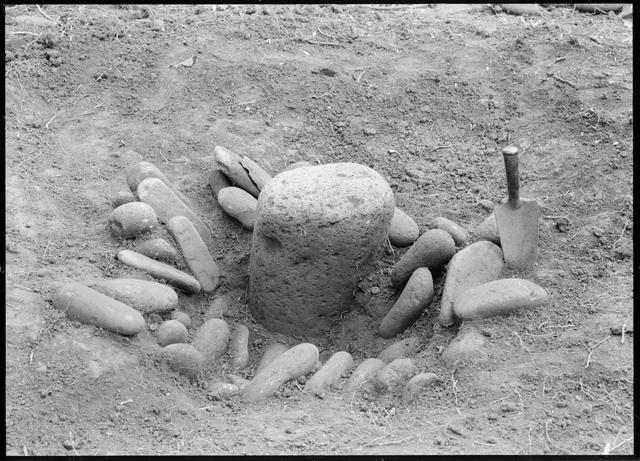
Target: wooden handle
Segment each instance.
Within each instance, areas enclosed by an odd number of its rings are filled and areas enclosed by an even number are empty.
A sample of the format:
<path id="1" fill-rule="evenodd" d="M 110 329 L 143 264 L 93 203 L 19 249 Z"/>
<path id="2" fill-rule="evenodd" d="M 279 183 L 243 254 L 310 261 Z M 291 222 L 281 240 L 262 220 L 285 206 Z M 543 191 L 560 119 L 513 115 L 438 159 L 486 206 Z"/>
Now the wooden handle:
<path id="1" fill-rule="evenodd" d="M 502 150 L 505 166 L 507 180 L 508 202 L 509 207 L 514 208 L 519 208 L 519 186 L 518 149 L 516 146 L 511 145 L 506 147 Z"/>

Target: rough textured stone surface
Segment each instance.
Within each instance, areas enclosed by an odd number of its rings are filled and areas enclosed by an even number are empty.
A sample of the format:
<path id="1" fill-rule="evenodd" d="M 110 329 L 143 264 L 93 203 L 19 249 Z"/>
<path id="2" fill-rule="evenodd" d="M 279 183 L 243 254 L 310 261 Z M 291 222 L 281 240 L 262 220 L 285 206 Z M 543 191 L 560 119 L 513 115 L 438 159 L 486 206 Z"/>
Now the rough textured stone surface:
<path id="1" fill-rule="evenodd" d="M 144 313 L 163 312 L 167 312 L 176 308 L 178 304 L 178 295 L 173 289 L 165 285 L 151 281 L 135 279 L 117 278 L 119 279 L 99 279 L 86 281 L 86 285 L 107 296 L 111 297 L 136 309 Z"/>
<path id="2" fill-rule="evenodd" d="M 160 179 L 154 178 L 147 178 L 140 182 L 137 189 L 138 198 L 142 201 L 150 205 L 155 211 L 161 221 L 167 223 L 173 216 L 184 216 L 192 222 L 203 240 L 207 246 L 212 247 L 213 243 L 210 230 L 202 220 L 165 184 Z"/>
<path id="3" fill-rule="evenodd" d="M 455 318 L 453 310 L 453 303 L 458 295 L 466 289 L 497 279 L 501 276 L 504 265 L 503 254 L 499 247 L 488 241 L 478 241 L 466 247 L 454 255 L 448 266 L 440 307 L 439 322 L 442 326 L 448 327 L 455 323 Z"/>
<path id="4" fill-rule="evenodd" d="M 500 245 L 500 240 L 496 217 L 495 216 L 495 212 L 492 212 L 485 220 L 481 222 L 475 230 L 472 235 L 472 241 L 482 240 L 486 240 L 491 242 L 497 245 Z"/>
<path id="5" fill-rule="evenodd" d="M 113 236 L 121 239 L 137 237 L 139 235 L 152 230 L 158 225 L 158 222 L 156 214 L 152 207 L 142 202 L 131 202 L 119 206 L 112 211 L 108 220 L 110 230 Z"/>
<path id="6" fill-rule="evenodd" d="M 431 222 L 431 226 L 435 228 L 443 230 L 449 233 L 455 242 L 456 246 L 463 246 L 467 244 L 469 240 L 469 233 L 461 226 L 455 222 L 447 218 L 441 217 L 437 217 Z"/>
<path id="7" fill-rule="evenodd" d="M 239 221 L 242 226 L 249 230 L 253 230 L 256 218 L 257 201 L 252 195 L 240 188 L 236 187 L 225 187 L 219 191 L 217 196 L 218 202 L 223 211 L 230 216 Z"/>
<path id="8" fill-rule="evenodd" d="M 136 197 L 130 192 L 122 191 L 115 194 L 111 201 L 112 206 L 115 208 L 127 203 L 136 202 Z"/>
<path id="9" fill-rule="evenodd" d="M 420 267 L 427 267 L 433 275 L 442 269 L 455 253 L 455 243 L 450 234 L 440 229 L 425 231 L 393 267 L 391 275 L 391 283 L 393 287 L 398 287 L 403 285 L 410 277 L 415 270 Z"/>
<path id="10" fill-rule="evenodd" d="M 161 360 L 169 365 L 170 369 L 183 375 L 191 379 L 195 379 L 202 369 L 203 363 L 202 354 L 191 345 L 183 343 L 175 343 L 165 346 L 161 351 Z"/>
<path id="11" fill-rule="evenodd" d="M 415 400 L 423 389 L 434 382 L 441 380 L 435 373 L 419 373 L 411 378 L 403 389 L 400 400 L 403 405 L 406 405 Z"/>
<path id="12" fill-rule="evenodd" d="M 543 288 L 533 282 L 524 279 L 510 278 L 491 281 L 465 290 L 458 295 L 454 301 L 453 308 L 455 315 L 464 320 L 472 320 L 506 314 L 520 309 L 536 307 L 545 304 L 548 300 L 548 294 Z"/>
<path id="13" fill-rule="evenodd" d="M 281 343 L 271 343 L 266 346 L 256 371 L 256 375 L 277 357 L 287 351 L 290 347 L 285 344 Z"/>
<path id="14" fill-rule="evenodd" d="M 52 303 L 55 308 L 64 312 L 69 319 L 83 323 L 97 326 L 104 329 L 125 335 L 134 335 L 142 331 L 145 326 L 145 321 L 140 312 L 125 304 L 84 285 L 75 282 L 62 285 L 57 288 L 53 296 Z"/>
<path id="15" fill-rule="evenodd" d="M 388 236 L 392 245 L 399 247 L 405 247 L 414 243 L 419 238 L 419 228 L 416 222 L 408 215 L 400 209 L 396 207 L 391 222 Z"/>
<path id="16" fill-rule="evenodd" d="M 209 174 L 209 185 L 212 193 L 214 197 L 217 201 L 218 194 L 221 189 L 232 186 L 231 182 L 223 172 L 219 169 L 213 169 Z"/>
<path id="17" fill-rule="evenodd" d="M 457 336 L 447 347 L 442 354 L 443 360 L 451 367 L 466 363 L 480 362 L 486 360 L 488 355 L 484 348 L 486 342 L 486 338 L 480 334 L 476 329 L 466 328 L 461 330 Z"/>
<path id="18" fill-rule="evenodd" d="M 253 196 L 257 198 L 260 194 L 260 190 L 241 163 L 241 157 L 227 149 L 221 146 L 216 146 L 214 150 L 215 157 L 220 169 L 231 181 L 235 185 L 245 190 Z"/>
<path id="19" fill-rule="evenodd" d="M 345 387 L 345 391 L 349 393 L 368 391 L 373 390 L 373 380 L 378 371 L 385 366 L 384 362 L 376 358 L 369 358 L 365 360 L 355 369 Z"/>
<path id="20" fill-rule="evenodd" d="M 361 278 L 366 276 L 373 264 L 383 252 L 394 207 L 392 191 L 386 181 L 375 171 L 363 165 L 351 163 L 338 163 L 311 167 L 305 167 L 281 173 L 266 184 L 258 199 L 258 216 L 254 230 L 249 268 L 249 306 L 256 320 L 269 329 L 289 333 L 317 334 L 330 327 L 333 317 L 352 305 L 354 289 Z"/>
<path id="21" fill-rule="evenodd" d="M 203 361 L 203 366 L 210 366 L 226 353 L 230 337 L 230 331 L 226 322 L 221 319 L 211 319 L 200 326 L 194 336 L 192 343 L 195 348 L 202 353 Z"/>
<path id="22" fill-rule="evenodd" d="M 170 284 L 188 293 L 199 293 L 201 289 L 200 283 L 193 277 L 173 267 L 166 264 L 147 257 L 139 253 L 129 250 L 122 250 L 118 252 L 117 256 L 120 261 L 128 265 L 147 272 L 155 278 L 165 280 Z"/>
<path id="23" fill-rule="evenodd" d="M 231 358 L 230 363 L 233 370 L 241 370 L 247 365 L 249 358 L 249 350 L 248 346 L 250 331 L 245 325 L 239 325 L 235 326 L 231 334 L 231 337 L 229 345 L 229 351 Z"/>
<path id="24" fill-rule="evenodd" d="M 385 363 L 389 363 L 398 358 L 408 358 L 411 356 L 416 354 L 419 350 L 421 345 L 421 340 L 417 337 L 410 337 L 392 344 L 386 348 L 376 357 Z"/>
<path id="25" fill-rule="evenodd" d="M 192 324 L 190 317 L 187 313 L 180 311 L 173 311 L 170 318 L 173 320 L 176 320 L 182 323 L 187 329 L 191 328 Z"/>
<path id="26" fill-rule="evenodd" d="M 434 292 L 433 281 L 431 273 L 427 267 L 420 267 L 413 272 L 402 292 L 400 296 L 391 309 L 383 319 L 378 329 L 378 333 L 384 338 L 390 338 L 401 332 L 413 323 L 430 304 L 433 298 Z"/>
<path id="27" fill-rule="evenodd" d="M 180 257 L 178 251 L 168 242 L 162 238 L 154 238 L 138 243 L 135 248 L 135 251 L 148 257 L 153 259 L 174 262 L 178 261 L 179 257 Z"/>
<path id="28" fill-rule="evenodd" d="M 373 379 L 374 388 L 378 393 L 392 392 L 404 385 L 418 372 L 418 369 L 411 359 L 405 358 L 398 358 L 378 370 Z"/>
<path id="29" fill-rule="evenodd" d="M 274 394 L 280 386 L 289 381 L 312 371 L 318 360 L 319 352 L 315 345 L 307 343 L 302 343 L 290 349 L 277 357 L 260 371 L 256 375 L 242 390 L 242 398 L 249 401 L 257 401 L 268 397 Z"/>
<path id="30" fill-rule="evenodd" d="M 306 389 L 315 394 L 321 396 L 325 395 L 331 385 L 336 384 L 345 373 L 354 366 L 354 361 L 351 355 L 345 351 L 339 351 L 332 355 L 322 367 L 309 380 L 306 385 Z"/>
<path id="31" fill-rule="evenodd" d="M 125 170 L 126 180 L 130 189 L 134 194 L 138 194 L 138 186 L 144 179 L 151 178 L 156 178 L 162 181 L 167 187 L 171 189 L 174 193 L 182 202 L 188 206 L 190 206 L 190 202 L 186 196 L 176 189 L 168 179 L 156 166 L 149 162 L 143 161 L 131 165 Z"/>
<path id="32" fill-rule="evenodd" d="M 160 325 L 157 331 L 157 336 L 158 344 L 163 347 L 175 343 L 186 343 L 188 336 L 187 327 L 177 320 L 167 320 Z"/>
<path id="33" fill-rule="evenodd" d="M 200 284 L 202 290 L 206 293 L 213 293 L 220 284 L 220 273 L 218 267 L 200 236 L 194 225 L 189 219 L 184 216 L 173 216 L 167 223 L 167 229 L 176 242 L 182 253 L 184 261 Z"/>

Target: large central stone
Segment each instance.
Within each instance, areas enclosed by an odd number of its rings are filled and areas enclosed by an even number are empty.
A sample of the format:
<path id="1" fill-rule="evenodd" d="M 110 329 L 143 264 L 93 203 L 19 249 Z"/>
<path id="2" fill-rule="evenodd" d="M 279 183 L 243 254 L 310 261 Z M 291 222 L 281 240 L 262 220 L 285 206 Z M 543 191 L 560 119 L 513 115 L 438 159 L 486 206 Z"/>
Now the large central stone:
<path id="1" fill-rule="evenodd" d="M 353 163 L 336 163 L 327 165 L 304 167 L 280 173 L 265 185 L 259 196 L 249 269 L 249 306 L 255 319 L 269 329 L 285 333 L 318 334 L 330 328 L 340 314 L 352 307 L 353 293 L 360 279 L 368 274 L 372 265 L 383 253 L 395 205 L 393 195 L 388 183 L 374 170 L 366 166 Z"/>

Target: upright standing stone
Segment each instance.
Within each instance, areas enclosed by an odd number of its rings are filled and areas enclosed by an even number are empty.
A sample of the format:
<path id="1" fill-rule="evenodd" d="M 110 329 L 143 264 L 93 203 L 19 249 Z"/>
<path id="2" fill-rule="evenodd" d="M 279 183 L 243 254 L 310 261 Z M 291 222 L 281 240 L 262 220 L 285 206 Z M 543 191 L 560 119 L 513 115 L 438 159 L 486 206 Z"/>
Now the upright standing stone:
<path id="1" fill-rule="evenodd" d="M 366 166 L 353 163 L 336 163 L 324 165 L 300 168 L 280 173 L 265 185 L 259 196 L 249 269 L 249 306 L 256 320 L 269 329 L 288 333 L 317 334 L 332 324 L 333 318 L 352 305 L 354 288 L 361 278 L 367 275 L 372 265 L 383 252 L 395 206 L 392 191 L 388 184 L 377 172 Z"/>

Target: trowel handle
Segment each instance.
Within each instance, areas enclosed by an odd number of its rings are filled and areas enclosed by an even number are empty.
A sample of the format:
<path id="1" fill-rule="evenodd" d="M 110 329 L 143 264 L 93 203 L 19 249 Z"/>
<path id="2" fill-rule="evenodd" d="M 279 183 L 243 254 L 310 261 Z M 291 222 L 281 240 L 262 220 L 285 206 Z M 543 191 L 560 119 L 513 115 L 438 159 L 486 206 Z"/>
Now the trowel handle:
<path id="1" fill-rule="evenodd" d="M 502 150 L 505 166 L 507 180 L 508 200 L 508 205 L 512 208 L 519 208 L 519 186 L 518 149 L 516 146 L 511 145 L 506 147 Z"/>

